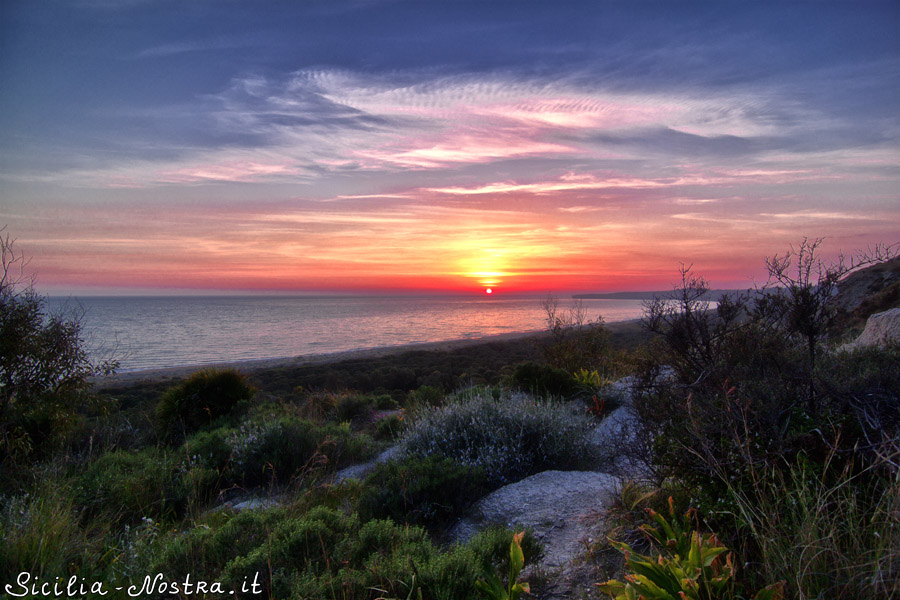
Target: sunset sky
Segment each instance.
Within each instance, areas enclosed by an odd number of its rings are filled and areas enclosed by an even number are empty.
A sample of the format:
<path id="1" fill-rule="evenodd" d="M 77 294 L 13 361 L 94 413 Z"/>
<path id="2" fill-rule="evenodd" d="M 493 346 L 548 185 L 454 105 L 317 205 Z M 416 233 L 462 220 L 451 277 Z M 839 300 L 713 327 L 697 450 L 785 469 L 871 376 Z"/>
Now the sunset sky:
<path id="1" fill-rule="evenodd" d="M 392 2 L 277 2 L 109 0 L 0 1 L 0 223 L 31 260 L 39 290 L 52 293 L 232 290 L 346 291 L 602 291 L 667 289 L 682 263 L 691 264 L 716 287 L 747 287 L 764 278 L 764 258 L 808 237 L 824 237 L 827 253 L 900 241 L 900 2 L 833 1 L 813 2 Z"/>

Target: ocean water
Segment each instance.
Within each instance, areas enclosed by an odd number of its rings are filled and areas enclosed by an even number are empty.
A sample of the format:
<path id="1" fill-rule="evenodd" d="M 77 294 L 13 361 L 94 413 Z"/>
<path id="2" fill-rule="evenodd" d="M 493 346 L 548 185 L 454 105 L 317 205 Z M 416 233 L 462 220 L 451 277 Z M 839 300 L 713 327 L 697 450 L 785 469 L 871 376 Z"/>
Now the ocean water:
<path id="1" fill-rule="evenodd" d="M 537 296 L 218 296 L 214 297 L 182 296 L 178 297 L 109 297 L 49 298 L 50 310 L 66 307 L 83 310 L 87 344 L 96 357 L 112 352 L 120 361 L 122 371 L 126 371 L 317 354 L 367 348 L 480 337 L 513 332 L 538 331 L 546 327 L 546 315 Z M 627 320 L 641 316 L 640 300 L 582 300 L 589 320 L 602 316 L 608 322 Z M 572 302 L 560 297 L 559 308 L 567 309 Z"/>

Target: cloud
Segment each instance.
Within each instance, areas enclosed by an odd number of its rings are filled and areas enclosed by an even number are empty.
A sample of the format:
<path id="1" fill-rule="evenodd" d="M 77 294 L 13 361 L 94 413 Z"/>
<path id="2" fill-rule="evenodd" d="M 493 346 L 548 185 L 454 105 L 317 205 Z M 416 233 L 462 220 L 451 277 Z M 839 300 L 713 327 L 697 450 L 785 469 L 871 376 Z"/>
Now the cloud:
<path id="1" fill-rule="evenodd" d="M 645 188 L 692 185 L 720 185 L 742 178 L 797 180 L 805 170 L 812 177 L 825 177 L 827 144 L 814 150 L 820 161 L 815 170 L 803 163 L 813 136 L 836 140 L 849 124 L 787 96 L 783 88 L 699 90 L 693 92 L 660 90 L 624 91 L 569 75 L 550 77 L 503 71 L 448 76 L 433 72 L 366 73 L 336 69 L 306 69 L 284 76 L 256 74 L 235 78 L 225 90 L 198 98 L 196 104 L 132 115 L 138 123 L 182 124 L 183 145 L 169 147 L 169 157 L 159 143 L 143 143 L 160 157 L 117 161 L 110 157 L 106 166 L 55 171 L 49 178 L 83 186 L 146 186 L 212 182 L 320 182 L 326 188 L 344 173 L 381 173 L 411 180 L 410 170 L 430 173 L 444 185 L 427 185 L 422 188 L 452 196 L 517 192 L 541 194 L 622 187 Z M 549 174 L 467 185 L 445 185 L 462 168 L 535 160 L 563 160 L 580 168 L 553 180 Z M 216 41 L 156 47 L 147 51 L 161 55 L 214 47 Z M 779 154 L 796 162 L 794 169 L 777 169 L 760 162 Z M 739 175 L 735 161 L 758 166 Z M 609 163 L 631 164 L 610 176 Z"/>

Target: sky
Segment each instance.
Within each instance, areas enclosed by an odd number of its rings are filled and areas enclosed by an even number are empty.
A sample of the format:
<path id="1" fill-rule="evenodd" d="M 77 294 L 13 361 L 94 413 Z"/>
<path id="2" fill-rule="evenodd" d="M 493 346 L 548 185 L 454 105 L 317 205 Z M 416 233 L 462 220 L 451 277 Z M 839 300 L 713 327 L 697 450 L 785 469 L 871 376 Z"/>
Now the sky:
<path id="1" fill-rule="evenodd" d="M 379 1 L 240 2 L 228 0 L 5 0 L 0 3 L 0 224 L 28 257 L 40 290 L 52 293 L 255 291 L 324 292 L 600 292 L 668 289 L 689 264 L 715 287 L 744 288 L 765 281 L 765 257 L 785 252 L 806 238 L 824 238 L 824 256 L 900 241 L 900 2 L 834 1 L 763 2 Z"/>

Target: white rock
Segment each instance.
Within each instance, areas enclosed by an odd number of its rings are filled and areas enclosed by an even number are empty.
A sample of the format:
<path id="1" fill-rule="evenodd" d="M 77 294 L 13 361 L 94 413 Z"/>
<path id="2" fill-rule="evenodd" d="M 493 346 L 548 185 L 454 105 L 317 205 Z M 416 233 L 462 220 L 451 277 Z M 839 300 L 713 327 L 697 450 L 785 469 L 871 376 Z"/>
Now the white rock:
<path id="1" fill-rule="evenodd" d="M 871 315 L 868 319 L 864 330 L 856 340 L 845 347 L 849 348 L 856 348 L 864 346 L 884 346 L 890 343 L 896 343 L 900 342 L 900 308 L 895 308 L 887 311 Z"/>
<path id="2" fill-rule="evenodd" d="M 564 565 L 584 549 L 584 540 L 593 535 L 598 519 L 596 515 L 608 505 L 609 497 L 616 489 L 619 479 L 607 473 L 576 471 L 546 471 L 496 490 L 478 502 L 467 517 L 454 526 L 450 533 L 458 541 L 466 541 L 481 529 L 493 524 L 517 528 L 531 528 L 546 547 L 542 565 L 550 568 Z"/>

